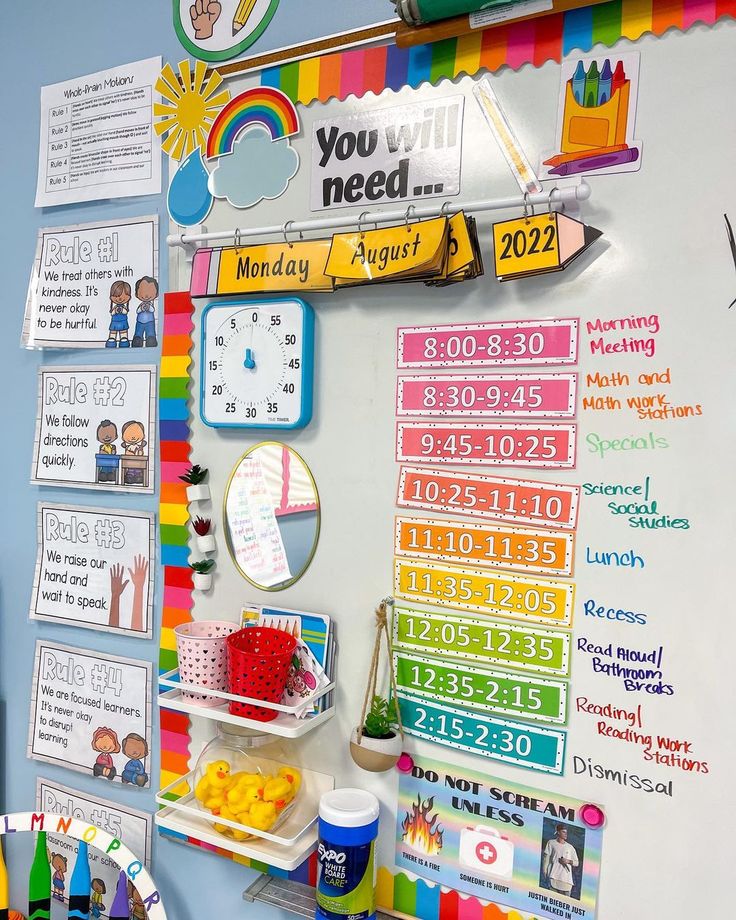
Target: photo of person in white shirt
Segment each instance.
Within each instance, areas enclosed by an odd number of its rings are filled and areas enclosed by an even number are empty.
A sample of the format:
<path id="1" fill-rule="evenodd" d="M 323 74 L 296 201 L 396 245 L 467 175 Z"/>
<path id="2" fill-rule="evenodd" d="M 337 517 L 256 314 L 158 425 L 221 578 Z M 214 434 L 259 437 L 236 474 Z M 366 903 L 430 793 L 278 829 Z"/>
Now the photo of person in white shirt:
<path id="1" fill-rule="evenodd" d="M 581 865 L 577 850 L 568 840 L 568 828 L 563 824 L 557 824 L 555 828 L 555 836 L 548 839 L 543 849 L 541 872 L 542 882 L 545 887 L 568 897 L 575 897 L 579 898 L 579 894 L 573 894 L 573 888 L 577 887 L 574 871 Z"/>

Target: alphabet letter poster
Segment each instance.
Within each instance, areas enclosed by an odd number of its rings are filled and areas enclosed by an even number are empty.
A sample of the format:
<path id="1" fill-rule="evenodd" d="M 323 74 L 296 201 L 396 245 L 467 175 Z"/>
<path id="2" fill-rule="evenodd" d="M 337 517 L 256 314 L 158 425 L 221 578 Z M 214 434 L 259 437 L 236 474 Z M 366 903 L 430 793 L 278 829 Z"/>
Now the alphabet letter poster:
<path id="1" fill-rule="evenodd" d="M 142 787 L 150 786 L 151 710 L 152 664 L 148 662 L 116 657 L 39 640 L 36 647 L 29 727 L 28 758 L 59 765 L 94 777 L 103 782 Z"/>
<path id="2" fill-rule="evenodd" d="M 443 886 L 540 918 L 578 918 L 590 920 L 595 918 L 605 814 L 597 805 L 511 783 L 483 772 L 475 772 L 417 757 L 411 773 L 400 775 L 396 841 L 396 866 Z"/>
<path id="3" fill-rule="evenodd" d="M 123 842 L 150 869 L 152 819 L 151 815 L 104 799 L 91 796 L 43 778 L 38 778 L 36 807 L 39 811 L 78 819 L 100 828 Z M 90 846 L 89 857 L 93 896 L 98 894 L 107 914 L 114 897 L 120 871 L 105 854 Z M 49 833 L 47 837 L 48 848 L 53 872 L 62 871 L 65 878 L 72 879 L 79 844 L 69 837 Z"/>
<path id="4" fill-rule="evenodd" d="M 22 342 L 23 346 L 35 348 L 92 348 L 121 349 L 153 347 L 158 344 L 159 311 L 158 306 L 158 217 L 154 215 L 117 221 L 39 229 L 36 254 L 27 297 Z"/>
<path id="5" fill-rule="evenodd" d="M 39 485 L 68 486 L 96 490 L 153 493 L 154 486 L 156 367 L 129 365 L 112 368 L 103 365 L 88 367 L 42 367 L 39 371 L 39 401 L 31 482 Z"/>
<path id="6" fill-rule="evenodd" d="M 311 211 L 362 205 L 367 209 L 378 204 L 400 204 L 407 200 L 459 195 L 460 190 L 464 97 L 457 95 L 373 111 L 363 111 L 359 114 L 317 121 L 313 128 L 312 151 Z"/>
<path id="7" fill-rule="evenodd" d="M 67 624 L 85 628 L 150 638 L 155 560 L 155 523 L 153 514 L 143 512 L 67 506 L 42 502 L 38 506 L 38 546 L 35 578 L 29 618 Z"/>

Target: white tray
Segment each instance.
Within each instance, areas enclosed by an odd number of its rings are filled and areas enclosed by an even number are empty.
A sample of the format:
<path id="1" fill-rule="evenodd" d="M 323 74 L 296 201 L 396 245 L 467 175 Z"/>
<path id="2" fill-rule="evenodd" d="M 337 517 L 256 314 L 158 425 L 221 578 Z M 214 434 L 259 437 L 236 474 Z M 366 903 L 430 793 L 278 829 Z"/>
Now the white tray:
<path id="1" fill-rule="evenodd" d="M 190 820 L 208 828 L 225 849 L 234 841 L 214 830 L 215 823 L 247 831 L 259 837 L 259 842 L 268 841 L 282 848 L 292 846 L 316 824 L 320 799 L 323 793 L 334 789 L 334 776 L 299 768 L 301 773 L 302 781 L 300 792 L 281 825 L 273 832 L 267 832 L 234 822 L 200 808 L 193 791 L 195 784 L 194 771 L 177 779 L 157 793 L 156 800 L 158 804 L 177 812 L 177 821 L 185 816 Z M 166 796 L 185 783 L 189 785 L 190 791 L 175 801 L 169 800 Z M 251 845 L 253 841 L 246 841 L 243 845 Z"/>
<path id="2" fill-rule="evenodd" d="M 160 707 L 178 711 L 203 718 L 250 728 L 265 734 L 270 734 L 288 738 L 298 738 L 332 718 L 336 710 L 333 705 L 316 714 L 298 720 L 294 714 L 294 708 L 275 703 L 239 696 L 210 688 L 189 684 L 182 684 L 178 678 L 178 668 L 159 676 L 159 685 L 170 689 L 158 695 L 158 703 Z M 275 719 L 265 722 L 230 714 L 227 707 L 230 701 L 253 703 L 264 708 L 275 710 L 278 714 Z M 216 698 L 219 702 L 217 706 L 204 707 L 185 699 L 183 695 L 186 691 L 199 693 Z M 334 691 L 336 682 L 332 682 L 312 697 L 313 703 Z"/>

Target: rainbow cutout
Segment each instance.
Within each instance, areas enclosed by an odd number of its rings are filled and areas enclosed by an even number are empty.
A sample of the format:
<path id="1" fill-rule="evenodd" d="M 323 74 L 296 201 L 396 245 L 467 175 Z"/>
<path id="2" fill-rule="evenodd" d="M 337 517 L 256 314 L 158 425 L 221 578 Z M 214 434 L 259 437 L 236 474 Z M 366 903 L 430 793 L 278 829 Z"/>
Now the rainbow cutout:
<path id="1" fill-rule="evenodd" d="M 272 140 L 284 138 L 297 133 L 301 127 L 294 103 L 288 96 L 279 89 L 272 87 L 255 87 L 240 94 L 231 100 L 221 111 L 213 123 L 208 136 L 206 154 L 208 158 L 214 158 L 232 153 L 235 140 L 241 132 L 252 125 L 261 125 L 270 133 Z"/>

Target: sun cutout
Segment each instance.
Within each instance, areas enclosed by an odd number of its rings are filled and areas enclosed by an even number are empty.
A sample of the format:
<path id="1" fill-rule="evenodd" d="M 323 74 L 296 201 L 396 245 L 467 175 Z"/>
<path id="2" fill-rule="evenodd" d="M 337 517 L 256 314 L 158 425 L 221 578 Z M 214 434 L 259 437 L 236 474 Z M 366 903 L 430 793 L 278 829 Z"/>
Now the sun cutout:
<path id="1" fill-rule="evenodd" d="M 217 71 L 212 70 L 205 84 L 207 65 L 201 61 L 196 61 L 193 75 L 189 59 L 180 62 L 178 66 L 178 77 L 171 65 L 167 63 L 162 70 L 155 87 L 166 101 L 154 104 L 154 116 L 159 117 L 154 126 L 156 132 L 162 139 L 162 148 L 172 159 L 179 160 L 185 158 L 197 148 L 205 148 L 210 127 L 221 109 L 230 99 L 230 93 L 226 88 L 218 92 L 223 80 Z"/>

